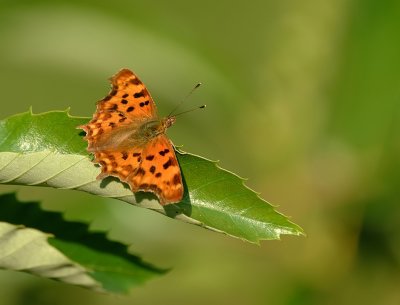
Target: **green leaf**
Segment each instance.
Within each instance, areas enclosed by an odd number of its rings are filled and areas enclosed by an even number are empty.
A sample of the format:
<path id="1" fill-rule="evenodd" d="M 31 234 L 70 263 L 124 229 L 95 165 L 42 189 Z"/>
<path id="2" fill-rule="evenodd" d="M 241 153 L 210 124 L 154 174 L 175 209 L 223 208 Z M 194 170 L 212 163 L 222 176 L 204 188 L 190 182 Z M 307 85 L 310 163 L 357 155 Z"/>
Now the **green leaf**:
<path id="1" fill-rule="evenodd" d="M 151 193 L 139 192 L 133 194 L 126 185 L 111 177 L 98 181 L 96 177 L 101 169 L 92 163 L 86 149 L 87 143 L 82 139 L 84 132 L 75 127 L 87 123 L 88 118 L 71 117 L 67 111 L 54 111 L 37 115 L 28 112 L 12 116 L 0 122 L 0 183 L 31 185 L 44 185 L 57 188 L 76 189 L 102 196 L 111 197 L 157 211 L 171 217 L 218 231 L 255 243 L 267 239 L 279 239 L 281 234 L 302 235 L 302 229 L 291 222 L 255 193 L 243 184 L 243 179 L 218 167 L 215 162 L 190 154 L 179 151 L 177 155 L 182 171 L 185 187 L 184 199 L 178 204 L 162 207 Z"/>
<path id="2" fill-rule="evenodd" d="M 129 289 L 165 272 L 141 261 L 139 257 L 129 254 L 125 245 L 107 239 L 103 233 L 89 232 L 87 225 L 82 223 L 65 221 L 59 213 L 43 211 L 36 202 L 22 203 L 17 200 L 14 194 L 2 194 L 0 198 L 0 268 L 27 272 L 36 275 L 99 291 L 105 291 L 117 293 L 126 293 Z"/>

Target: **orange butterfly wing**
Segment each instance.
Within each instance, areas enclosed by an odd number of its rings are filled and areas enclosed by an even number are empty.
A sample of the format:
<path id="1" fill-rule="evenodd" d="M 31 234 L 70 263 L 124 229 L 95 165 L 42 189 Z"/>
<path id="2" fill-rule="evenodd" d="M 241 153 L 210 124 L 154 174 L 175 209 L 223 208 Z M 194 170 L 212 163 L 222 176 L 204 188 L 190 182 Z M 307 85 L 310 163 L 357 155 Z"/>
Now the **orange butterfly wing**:
<path id="1" fill-rule="evenodd" d="M 147 121 L 159 121 L 155 104 L 145 86 L 134 73 L 127 69 L 123 69 L 111 78 L 112 89 L 108 95 L 97 104 L 97 109 L 89 123 L 78 127 L 86 131 L 86 139 L 88 143 L 88 151 L 94 153 L 95 157 L 94 162 L 99 163 L 102 170 L 97 179 L 101 179 L 109 176 L 116 176 L 122 181 L 128 183 L 132 191 L 151 191 L 157 195 L 162 205 L 178 202 L 182 199 L 184 191 L 181 174 L 172 143 L 163 132 L 150 140 L 145 138 L 132 140 L 132 134 L 135 130 L 139 130 Z"/>
<path id="2" fill-rule="evenodd" d="M 141 190 L 154 192 L 159 198 L 162 205 L 169 203 L 178 202 L 182 199 L 184 191 L 180 169 L 173 146 L 168 138 L 163 134 L 161 134 L 148 143 L 144 148 L 142 152 L 140 166 L 128 177 L 126 181 L 131 187 L 132 191 Z"/>
<path id="3" fill-rule="evenodd" d="M 88 124 L 78 127 L 86 131 L 86 139 L 89 143 L 89 151 L 95 143 L 102 140 L 105 134 L 117 127 L 131 124 L 132 122 L 139 121 L 150 118 L 157 118 L 157 110 L 154 102 L 145 86 L 133 72 L 127 69 L 122 69 L 110 79 L 112 85 L 112 89 L 108 95 L 97 103 L 97 108 L 91 121 Z"/>

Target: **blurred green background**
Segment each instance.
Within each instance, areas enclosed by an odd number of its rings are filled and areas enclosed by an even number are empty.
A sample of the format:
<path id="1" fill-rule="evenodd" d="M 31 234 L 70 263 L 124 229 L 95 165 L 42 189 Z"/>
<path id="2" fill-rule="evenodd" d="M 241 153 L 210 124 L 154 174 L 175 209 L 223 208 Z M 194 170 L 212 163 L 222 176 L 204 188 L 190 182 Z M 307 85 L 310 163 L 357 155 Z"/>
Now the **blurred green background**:
<path id="1" fill-rule="evenodd" d="M 107 78 L 123 67 L 131 68 L 145 82 L 157 103 L 160 115 L 166 115 L 199 80 L 205 85 L 186 102 L 186 108 L 206 103 L 207 109 L 182 116 L 168 133 L 174 142 L 190 152 L 220 161 L 221 166 L 250 179 L 246 183 L 305 229 L 307 237 L 283 237 L 281 241 L 263 242 L 260 247 L 173 220 L 119 201 L 102 199 L 82 193 L 41 188 L 1 186 L 0 191 L 18 190 L 21 200 L 41 200 L 47 210 L 66 211 L 67 219 L 93 221 L 93 230 L 110 230 L 110 238 L 132 244 L 131 250 L 159 266 L 173 268 L 169 274 L 132 291 L 130 295 L 120 297 L 101 294 L 20 273 L 0 271 L 0 303 L 9 305 L 92 304 L 400 304 L 400 209 L 399 205 L 400 185 L 400 2 L 387 0 L 224 1 L 129 1 L 125 0 L 41 1 L 2 1 L 0 5 L 0 49 L 1 117 L 25 111 L 32 105 L 34 113 L 70 108 L 73 115 L 91 116 L 95 108 L 94 104 L 110 90 Z"/>

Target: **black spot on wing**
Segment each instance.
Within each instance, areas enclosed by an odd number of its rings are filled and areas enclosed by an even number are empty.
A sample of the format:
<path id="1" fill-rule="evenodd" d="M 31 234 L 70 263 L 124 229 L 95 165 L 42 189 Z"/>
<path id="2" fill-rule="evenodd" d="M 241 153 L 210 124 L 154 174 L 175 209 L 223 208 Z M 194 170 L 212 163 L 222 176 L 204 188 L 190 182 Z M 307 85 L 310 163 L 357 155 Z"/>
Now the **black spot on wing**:
<path id="1" fill-rule="evenodd" d="M 168 161 L 163 164 L 163 168 L 166 169 L 168 169 L 173 163 L 173 159 L 171 158 L 169 158 Z"/>
<path id="2" fill-rule="evenodd" d="M 148 155 L 147 157 L 146 155 L 146 160 L 151 161 L 154 159 L 154 155 Z"/>
<path id="3" fill-rule="evenodd" d="M 145 94 L 145 90 L 144 89 L 142 90 L 141 91 L 134 94 L 133 95 L 134 98 L 139 98 L 144 96 Z"/>
<path id="4" fill-rule="evenodd" d="M 117 104 L 113 104 L 109 109 L 114 111 L 117 110 L 118 110 L 118 105 Z"/>
<path id="5" fill-rule="evenodd" d="M 145 170 L 143 168 L 139 167 L 136 173 L 138 176 L 143 176 L 145 174 Z"/>
<path id="6" fill-rule="evenodd" d="M 134 84 L 135 85 L 139 85 L 141 83 L 139 79 L 135 77 L 136 78 L 132 78 L 130 81 L 130 83 Z"/>
<path id="7" fill-rule="evenodd" d="M 179 174 L 175 174 L 173 178 L 173 183 L 176 185 L 181 183 L 181 178 Z"/>
<path id="8" fill-rule="evenodd" d="M 159 153 L 161 156 L 165 156 L 168 152 L 169 154 L 169 149 L 165 149 L 161 151 L 159 151 Z"/>

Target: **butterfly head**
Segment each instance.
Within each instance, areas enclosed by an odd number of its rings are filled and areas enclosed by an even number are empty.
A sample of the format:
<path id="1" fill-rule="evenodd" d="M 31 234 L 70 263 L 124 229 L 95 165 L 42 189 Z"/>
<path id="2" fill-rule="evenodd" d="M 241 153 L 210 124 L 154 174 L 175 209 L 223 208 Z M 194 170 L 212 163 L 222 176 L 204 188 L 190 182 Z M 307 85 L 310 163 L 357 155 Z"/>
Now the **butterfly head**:
<path id="1" fill-rule="evenodd" d="M 165 130 L 170 127 L 175 123 L 176 119 L 176 117 L 174 116 L 169 116 L 165 118 L 162 121 L 162 125 L 165 129 Z"/>

